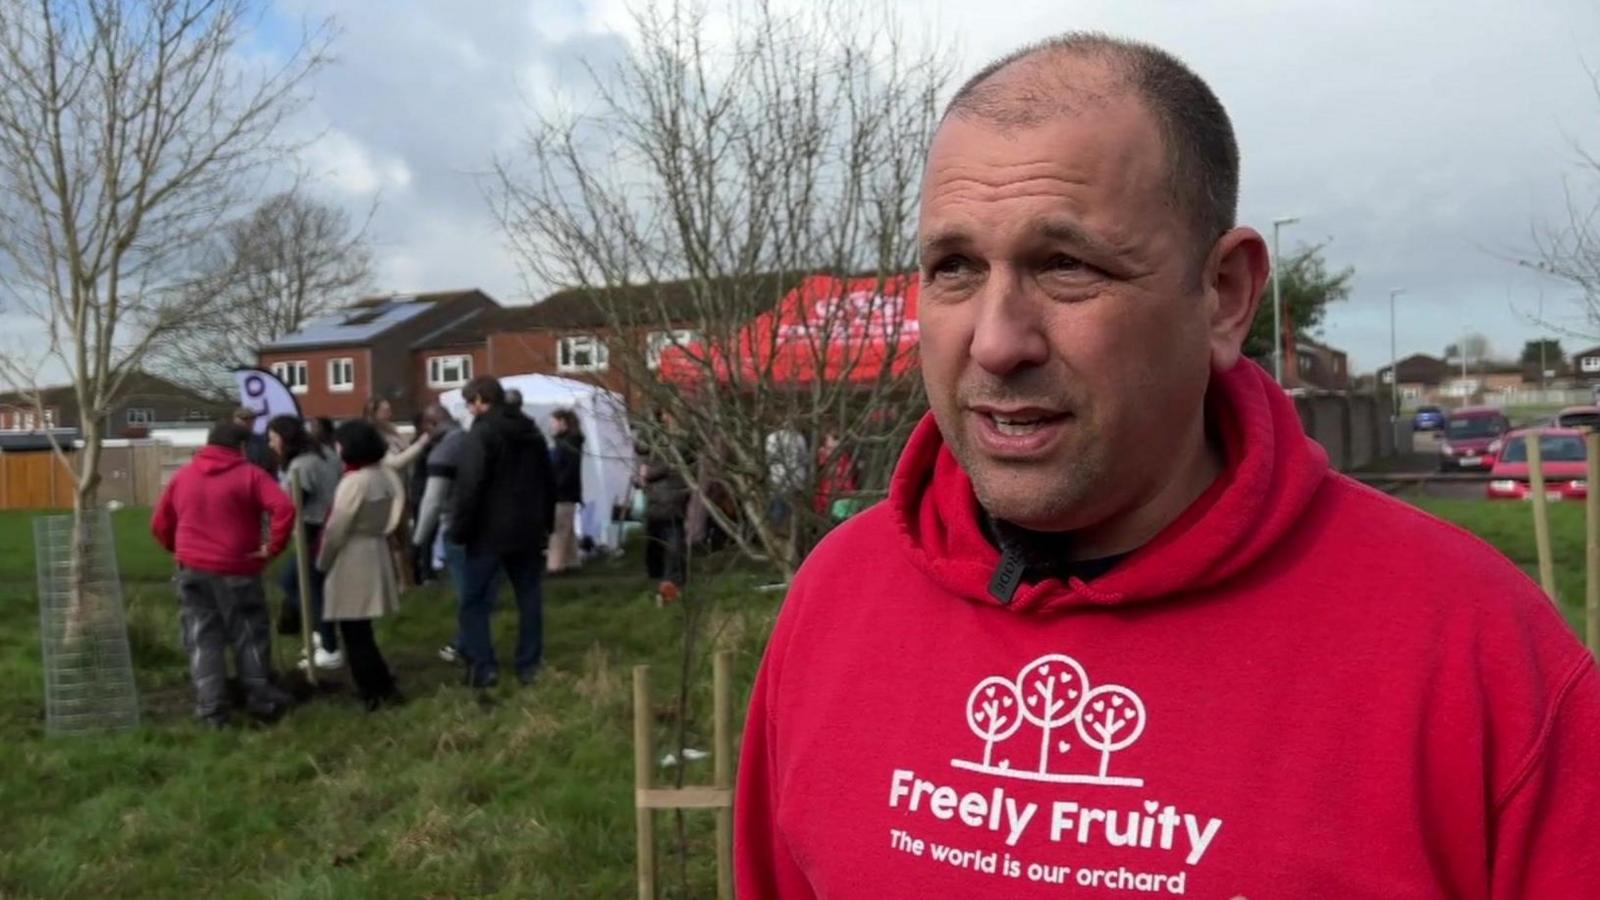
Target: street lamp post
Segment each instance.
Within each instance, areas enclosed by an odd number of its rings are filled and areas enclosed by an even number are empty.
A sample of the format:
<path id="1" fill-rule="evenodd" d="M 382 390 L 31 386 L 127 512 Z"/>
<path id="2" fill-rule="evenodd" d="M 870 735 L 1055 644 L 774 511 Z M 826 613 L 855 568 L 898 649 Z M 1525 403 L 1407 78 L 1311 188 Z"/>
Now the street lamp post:
<path id="1" fill-rule="evenodd" d="M 1400 415 L 1400 407 L 1396 329 L 1396 297 L 1404 292 L 1404 288 L 1392 288 L 1389 293 L 1390 304 L 1391 346 L 1391 377 L 1390 381 L 1392 404 L 1392 421 L 1398 423 Z"/>
<path id="2" fill-rule="evenodd" d="M 1282 308 L 1280 286 L 1280 259 L 1279 238 L 1281 227 L 1299 222 L 1298 217 L 1282 217 L 1273 220 L 1273 245 L 1272 276 L 1273 298 L 1273 342 L 1274 374 L 1277 381 L 1281 386 L 1284 382 L 1283 363 Z"/>

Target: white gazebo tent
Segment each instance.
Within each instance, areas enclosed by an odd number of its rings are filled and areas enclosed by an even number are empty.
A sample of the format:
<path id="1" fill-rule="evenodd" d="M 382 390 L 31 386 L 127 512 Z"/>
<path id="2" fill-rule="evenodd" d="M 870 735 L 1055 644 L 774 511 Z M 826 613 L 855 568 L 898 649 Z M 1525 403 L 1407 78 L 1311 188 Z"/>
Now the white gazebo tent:
<path id="1" fill-rule="evenodd" d="M 612 550 L 621 545 L 621 525 L 611 521 L 614 508 L 626 508 L 631 494 L 631 481 L 636 468 L 634 445 L 621 396 L 610 390 L 572 379 L 536 374 L 499 377 L 500 383 L 509 391 L 515 389 L 523 395 L 523 412 L 532 418 L 549 440 L 553 413 L 560 408 L 574 409 L 585 437 L 582 467 L 583 499 L 575 524 L 578 536 L 591 538 L 595 544 Z M 440 395 L 440 403 L 464 426 L 470 426 L 471 416 L 458 388 Z"/>

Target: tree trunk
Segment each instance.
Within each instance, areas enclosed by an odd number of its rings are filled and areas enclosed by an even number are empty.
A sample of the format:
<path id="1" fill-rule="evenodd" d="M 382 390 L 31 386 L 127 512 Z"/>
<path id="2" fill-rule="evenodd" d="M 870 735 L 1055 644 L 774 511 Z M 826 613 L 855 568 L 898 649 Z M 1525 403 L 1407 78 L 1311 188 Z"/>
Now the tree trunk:
<path id="1" fill-rule="evenodd" d="M 80 457 L 75 488 L 69 567 L 69 582 L 68 615 L 63 639 L 70 644 L 78 641 L 98 611 L 96 599 L 88 587 L 93 574 L 93 533 L 100 476 L 98 470 L 102 452 L 100 424 L 88 417 L 83 425 L 83 449 Z"/>

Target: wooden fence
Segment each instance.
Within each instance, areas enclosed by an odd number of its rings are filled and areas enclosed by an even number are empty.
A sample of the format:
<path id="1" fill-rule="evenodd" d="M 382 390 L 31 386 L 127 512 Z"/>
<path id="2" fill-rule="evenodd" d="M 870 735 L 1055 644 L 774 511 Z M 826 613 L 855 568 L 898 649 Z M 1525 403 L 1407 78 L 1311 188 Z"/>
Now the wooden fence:
<path id="1" fill-rule="evenodd" d="M 143 441 L 104 447 L 99 468 L 101 481 L 98 497 L 101 504 L 115 501 L 127 506 L 154 506 L 172 471 L 192 454 L 192 450 Z M 0 452 L 0 510 L 71 509 L 74 499 L 74 476 L 69 466 L 50 450 Z"/>
<path id="2" fill-rule="evenodd" d="M 54 452 L 46 451 L 0 453 L 0 509 L 46 509 L 69 508 L 73 505 L 74 480 L 71 472 Z"/>

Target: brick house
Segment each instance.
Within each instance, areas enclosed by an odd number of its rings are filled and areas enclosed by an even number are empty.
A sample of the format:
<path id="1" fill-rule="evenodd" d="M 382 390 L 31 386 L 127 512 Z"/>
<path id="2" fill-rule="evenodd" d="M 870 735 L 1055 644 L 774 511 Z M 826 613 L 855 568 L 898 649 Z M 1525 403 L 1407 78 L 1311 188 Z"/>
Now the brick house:
<path id="1" fill-rule="evenodd" d="M 391 400 L 397 420 L 411 417 L 427 401 L 417 391 L 417 373 L 413 350 L 473 318 L 501 307 L 480 289 L 463 290 L 366 298 L 312 323 L 259 350 L 259 364 L 282 380 L 298 398 L 303 415 L 345 419 L 359 417 L 367 400 L 377 395 Z M 474 374 L 470 353 L 463 364 L 459 354 L 440 354 L 458 359 L 434 363 L 432 383 L 461 385 Z"/>
<path id="2" fill-rule="evenodd" d="M 1570 373 L 1577 382 L 1584 385 L 1591 385 L 1600 384 L 1600 346 L 1595 346 L 1572 355 Z"/>
<path id="3" fill-rule="evenodd" d="M 226 416 L 232 409 L 231 404 L 221 403 L 157 376 L 135 371 L 124 382 L 119 399 L 107 416 L 103 435 L 109 438 L 142 438 L 157 428 L 206 426 Z M 75 391 L 71 385 L 46 387 L 42 391 L 43 415 L 31 398 L 19 393 L 0 394 L 0 435 L 43 435 L 48 430 L 75 437 L 82 424 Z"/>
<path id="4" fill-rule="evenodd" d="M 1397 365 L 1399 376 L 1399 391 L 1402 402 L 1413 403 L 1432 402 L 1437 399 L 1441 385 L 1451 376 L 1450 366 L 1446 361 L 1426 354 L 1414 354 L 1400 360 Z M 1380 391 L 1387 391 L 1394 380 L 1390 366 L 1384 366 L 1377 370 L 1377 383 Z"/>
<path id="5" fill-rule="evenodd" d="M 645 367 L 653 369 L 662 349 L 675 343 L 687 343 L 697 339 L 696 324 L 704 315 L 686 281 L 608 289 L 607 304 L 601 304 L 593 290 L 575 289 L 561 291 L 532 306 L 503 308 L 438 338 L 438 343 L 456 342 L 463 347 L 475 339 L 482 341 L 484 371 L 498 376 L 531 373 L 555 375 L 593 383 L 617 392 L 630 402 L 638 395 L 626 362 L 611 359 L 621 339 L 644 351 Z M 741 322 L 777 305 L 781 298 L 801 281 L 801 277 L 760 276 L 743 285 L 720 284 L 719 290 L 738 289 L 738 301 L 728 305 L 730 314 Z M 612 325 L 607 306 L 638 309 L 641 322 L 654 321 L 619 333 Z"/>
<path id="6" fill-rule="evenodd" d="M 297 395 L 303 414 L 341 419 L 359 416 L 367 399 L 376 394 L 391 399 L 397 418 L 406 418 L 477 375 L 549 374 L 589 382 L 617 392 L 630 402 L 639 395 L 624 357 L 612 359 L 623 339 L 644 350 L 647 369 L 663 347 L 696 339 L 693 323 L 704 316 L 687 281 L 606 290 L 572 289 L 560 291 L 533 305 L 505 307 L 478 290 L 369 298 L 313 323 L 259 351 L 260 366 L 275 373 Z M 736 291 L 737 302 L 725 305 L 739 324 L 774 306 L 802 277 L 762 276 L 717 287 Z M 641 324 L 620 334 L 612 326 L 611 307 L 639 310 Z"/>
<path id="7" fill-rule="evenodd" d="M 1306 388 L 1333 391 L 1344 391 L 1350 388 L 1347 356 L 1345 352 L 1306 338 L 1293 338 L 1285 348 L 1285 388 Z"/>

